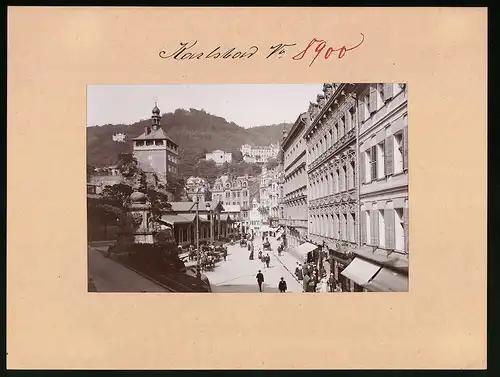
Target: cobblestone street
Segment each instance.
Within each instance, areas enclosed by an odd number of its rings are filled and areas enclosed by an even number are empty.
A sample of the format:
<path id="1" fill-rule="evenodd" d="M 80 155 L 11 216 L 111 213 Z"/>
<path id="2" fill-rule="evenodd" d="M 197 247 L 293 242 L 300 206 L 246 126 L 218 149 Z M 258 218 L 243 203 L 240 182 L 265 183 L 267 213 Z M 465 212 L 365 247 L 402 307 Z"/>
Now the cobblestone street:
<path id="1" fill-rule="evenodd" d="M 278 242 L 272 238 L 270 238 L 273 250 L 263 254 L 269 253 L 271 258 L 270 267 L 266 268 L 264 264 L 257 257 L 258 251 L 262 246 L 262 241 L 256 237 L 254 242 L 255 248 L 255 260 L 249 260 L 249 252 L 246 247 L 241 247 L 238 242 L 234 246 L 228 245 L 228 252 L 227 261 L 223 261 L 219 262 L 214 270 L 205 272 L 210 281 L 213 293 L 230 292 L 245 292 L 250 293 L 259 291 L 256 279 L 256 275 L 260 269 L 265 278 L 263 291 L 269 293 L 278 293 L 277 287 L 281 277 L 283 277 L 287 283 L 288 288 L 287 292 L 302 292 L 302 285 L 297 281 L 293 275 L 293 270 L 288 270 L 283 262 L 277 258 L 277 248 Z"/>

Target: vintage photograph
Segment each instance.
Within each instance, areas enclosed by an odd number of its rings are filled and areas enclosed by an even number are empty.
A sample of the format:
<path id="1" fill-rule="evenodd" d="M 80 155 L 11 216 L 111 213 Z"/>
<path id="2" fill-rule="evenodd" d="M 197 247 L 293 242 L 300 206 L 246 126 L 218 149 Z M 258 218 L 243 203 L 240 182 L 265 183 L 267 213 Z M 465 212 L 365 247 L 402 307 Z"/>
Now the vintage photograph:
<path id="1" fill-rule="evenodd" d="M 280 293 L 407 292 L 409 288 L 408 116 L 408 86 L 403 83 L 320 83 L 314 84 L 168 85 L 88 85 L 87 90 L 87 192 L 88 292 L 133 292 Z"/>

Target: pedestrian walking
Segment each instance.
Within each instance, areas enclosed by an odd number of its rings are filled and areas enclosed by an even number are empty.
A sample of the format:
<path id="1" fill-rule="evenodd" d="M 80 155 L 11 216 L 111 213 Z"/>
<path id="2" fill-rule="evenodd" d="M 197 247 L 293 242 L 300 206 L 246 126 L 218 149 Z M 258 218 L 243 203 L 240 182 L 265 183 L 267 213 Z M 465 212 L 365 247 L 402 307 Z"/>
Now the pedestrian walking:
<path id="1" fill-rule="evenodd" d="M 336 287 L 336 285 L 335 278 L 333 273 L 331 273 L 328 280 L 328 284 L 329 290 L 330 292 L 334 292 Z"/>
<path id="2" fill-rule="evenodd" d="M 303 288 L 304 292 L 309 292 L 309 282 L 311 278 L 310 277 L 308 274 L 305 274 L 303 277 Z"/>
<path id="3" fill-rule="evenodd" d="M 257 275 L 256 276 L 257 282 L 259 287 L 259 291 L 262 292 L 262 285 L 264 281 L 264 276 L 261 271 L 262 270 L 259 270 Z"/>
<path id="4" fill-rule="evenodd" d="M 265 261 L 267 268 L 269 268 L 270 262 L 270 257 L 268 253 L 265 257 Z"/>
<path id="5" fill-rule="evenodd" d="M 224 248 L 223 252 L 223 256 L 225 262 L 226 261 L 227 255 L 227 248 Z"/>
<path id="6" fill-rule="evenodd" d="M 300 282 L 300 280 L 303 280 L 304 275 L 302 265 L 301 266 L 300 262 L 297 268 L 298 268 L 297 274 L 297 278 Z"/>
<path id="7" fill-rule="evenodd" d="M 286 293 L 287 287 L 286 281 L 285 281 L 283 277 L 281 277 L 281 279 L 278 285 L 278 290 L 279 288 L 280 293 Z"/>

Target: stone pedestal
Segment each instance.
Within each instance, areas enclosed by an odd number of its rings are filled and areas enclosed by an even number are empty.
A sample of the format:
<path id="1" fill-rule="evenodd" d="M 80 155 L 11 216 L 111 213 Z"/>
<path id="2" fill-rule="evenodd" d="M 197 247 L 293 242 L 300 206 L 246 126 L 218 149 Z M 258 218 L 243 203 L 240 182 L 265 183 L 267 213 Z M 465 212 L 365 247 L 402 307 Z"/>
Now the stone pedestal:
<path id="1" fill-rule="evenodd" d="M 147 202 L 145 194 L 138 192 L 134 192 L 130 197 L 131 202 L 128 206 L 128 210 L 133 220 L 135 230 L 131 233 L 132 243 L 148 243 L 152 244 L 154 242 L 153 235 L 153 230 L 149 222 L 150 217 L 151 205 Z"/>

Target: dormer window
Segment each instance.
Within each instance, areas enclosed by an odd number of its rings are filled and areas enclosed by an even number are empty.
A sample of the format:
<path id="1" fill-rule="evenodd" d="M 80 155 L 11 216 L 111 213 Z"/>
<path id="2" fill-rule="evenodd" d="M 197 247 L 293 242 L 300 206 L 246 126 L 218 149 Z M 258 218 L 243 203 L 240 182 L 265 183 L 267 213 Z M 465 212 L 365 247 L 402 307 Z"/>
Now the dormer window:
<path id="1" fill-rule="evenodd" d="M 147 140 L 146 142 L 146 146 L 150 146 L 153 145 L 153 141 L 151 140 Z"/>
<path id="2" fill-rule="evenodd" d="M 137 147 L 142 146 L 144 145 L 144 141 L 136 141 L 136 145 Z"/>
<path id="3" fill-rule="evenodd" d="M 163 141 L 164 140 L 156 140 L 155 143 L 156 146 L 162 146 L 164 144 Z"/>

